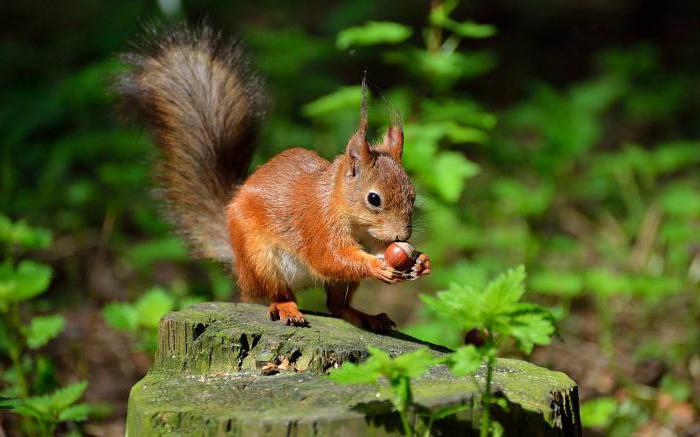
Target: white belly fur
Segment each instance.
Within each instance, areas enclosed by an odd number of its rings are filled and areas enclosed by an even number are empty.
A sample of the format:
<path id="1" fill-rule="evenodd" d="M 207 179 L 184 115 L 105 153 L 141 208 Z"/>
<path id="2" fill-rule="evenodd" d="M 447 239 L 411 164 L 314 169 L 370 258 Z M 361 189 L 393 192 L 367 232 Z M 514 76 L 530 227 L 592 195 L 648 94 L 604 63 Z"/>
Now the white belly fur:
<path id="1" fill-rule="evenodd" d="M 284 250 L 279 250 L 279 266 L 285 281 L 290 288 L 294 291 L 310 287 L 314 285 L 314 279 L 306 265 L 302 263 L 299 259 L 290 253 Z"/>

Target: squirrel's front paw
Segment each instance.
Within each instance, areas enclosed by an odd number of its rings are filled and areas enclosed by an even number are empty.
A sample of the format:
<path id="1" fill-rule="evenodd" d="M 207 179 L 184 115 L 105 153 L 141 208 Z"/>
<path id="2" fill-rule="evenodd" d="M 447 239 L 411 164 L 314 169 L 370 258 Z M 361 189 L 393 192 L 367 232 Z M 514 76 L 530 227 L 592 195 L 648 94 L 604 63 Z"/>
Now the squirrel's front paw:
<path id="1" fill-rule="evenodd" d="M 412 278 L 410 273 L 402 272 L 390 266 L 383 258 L 377 257 L 373 262 L 371 270 L 372 276 L 388 284 L 392 284 L 409 280 L 413 279 Z"/>
<path id="2" fill-rule="evenodd" d="M 431 262 L 427 254 L 421 253 L 416 260 L 416 261 L 411 270 L 411 274 L 415 276 L 414 279 L 431 274 Z"/>

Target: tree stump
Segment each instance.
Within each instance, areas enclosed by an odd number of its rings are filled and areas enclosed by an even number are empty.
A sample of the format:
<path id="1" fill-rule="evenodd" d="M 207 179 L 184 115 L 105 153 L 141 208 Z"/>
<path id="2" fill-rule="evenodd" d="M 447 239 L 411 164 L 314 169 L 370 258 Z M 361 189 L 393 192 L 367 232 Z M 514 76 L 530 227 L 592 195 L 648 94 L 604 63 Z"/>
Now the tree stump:
<path id="1" fill-rule="evenodd" d="M 331 369 L 346 361 L 359 362 L 368 356 L 367 346 L 376 346 L 394 355 L 428 346 L 437 354 L 449 352 L 442 347 L 424 343 L 398 332 L 380 335 L 358 329 L 339 319 L 323 315 L 307 315 L 310 328 L 290 327 L 268 319 L 266 309 L 260 305 L 225 303 L 203 303 L 164 316 L 159 327 L 159 344 L 153 365 L 147 375 L 132 388 L 128 407 L 127 432 L 129 436 L 167 435 L 218 436 L 312 436 L 399 435 L 400 424 L 386 397 L 386 391 L 370 385 L 338 385 L 324 376 Z M 494 416 L 504 427 L 507 435 L 581 435 L 577 386 L 568 376 L 518 360 L 500 359 L 494 375 L 494 387 L 508 402 L 507 412 L 495 407 Z M 483 384 L 483 370 L 474 377 L 455 377 L 443 366 L 436 366 L 414 384 L 414 400 L 426 410 L 452 404 L 467 404 L 471 407 L 455 416 L 440 421 L 434 426 L 435 435 L 476 435 L 478 431 L 479 397 L 476 383 Z M 280 362 L 286 360 L 290 363 L 289 368 L 272 375 L 264 375 L 261 367 L 272 361 Z"/>

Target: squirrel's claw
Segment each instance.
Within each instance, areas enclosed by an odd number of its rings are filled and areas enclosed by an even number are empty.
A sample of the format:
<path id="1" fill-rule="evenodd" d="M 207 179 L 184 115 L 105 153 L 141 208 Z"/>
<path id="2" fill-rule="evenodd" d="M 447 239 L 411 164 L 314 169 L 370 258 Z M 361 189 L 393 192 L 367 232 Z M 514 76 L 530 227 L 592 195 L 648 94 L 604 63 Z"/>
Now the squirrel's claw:
<path id="1" fill-rule="evenodd" d="M 303 315 L 297 306 L 295 302 L 281 302 L 277 303 L 273 302 L 269 308 L 269 316 L 272 321 L 281 320 L 286 325 L 290 326 L 305 327 L 309 326 Z"/>

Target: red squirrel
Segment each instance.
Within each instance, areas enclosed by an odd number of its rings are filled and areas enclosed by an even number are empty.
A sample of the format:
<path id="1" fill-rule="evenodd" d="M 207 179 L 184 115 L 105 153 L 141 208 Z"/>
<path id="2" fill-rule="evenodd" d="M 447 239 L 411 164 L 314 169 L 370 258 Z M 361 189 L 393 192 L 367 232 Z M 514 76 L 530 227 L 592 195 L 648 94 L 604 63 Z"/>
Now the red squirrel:
<path id="1" fill-rule="evenodd" d="M 147 42 L 136 51 L 122 57 L 128 68 L 115 82 L 125 109 L 144 121 L 161 153 L 155 172 L 168 215 L 197 257 L 220 260 L 233 266 L 243 300 L 269 301 L 269 317 L 289 325 L 304 326 L 308 324 L 297 306 L 294 291 L 320 282 L 326 287 L 328 311 L 357 326 L 375 331 L 387 331 L 396 326 L 386 314 L 368 315 L 349 306 L 360 280 L 373 277 L 390 284 L 426 276 L 432 270 L 429 258 L 423 253 L 409 272 L 396 271 L 380 256 L 391 242 L 407 240 L 411 234 L 411 218 L 416 193 L 401 162 L 404 138 L 400 120 L 395 116 L 381 143 L 373 145 L 367 141 L 367 93 L 364 81 L 359 127 L 348 141 L 345 152 L 329 162 L 310 150 L 295 147 L 279 154 L 245 178 L 267 104 L 260 78 L 252 71 L 238 42 L 226 40 L 206 26 L 192 30 L 184 26 L 150 33 Z"/>

